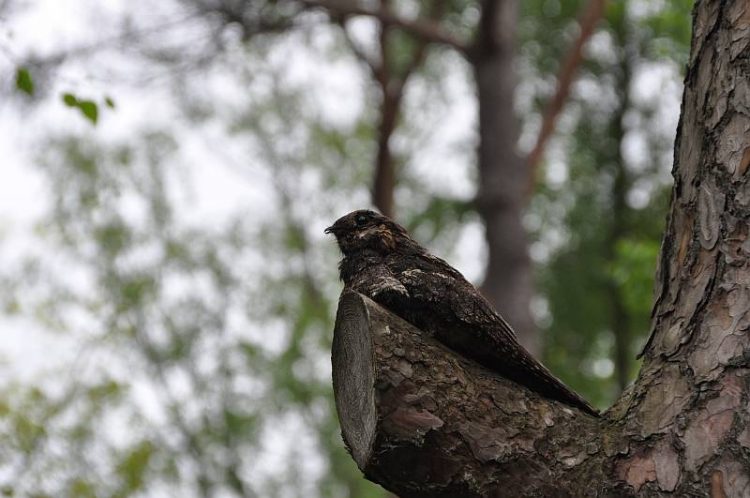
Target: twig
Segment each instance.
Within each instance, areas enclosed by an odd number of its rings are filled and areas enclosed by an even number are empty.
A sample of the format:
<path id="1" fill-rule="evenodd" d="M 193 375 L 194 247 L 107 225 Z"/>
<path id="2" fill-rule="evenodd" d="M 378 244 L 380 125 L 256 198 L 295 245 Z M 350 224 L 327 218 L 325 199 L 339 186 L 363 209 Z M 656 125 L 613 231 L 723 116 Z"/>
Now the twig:
<path id="1" fill-rule="evenodd" d="M 580 34 L 571 48 L 561 67 L 557 80 L 557 88 L 555 94 L 548 104 L 536 143 L 534 147 L 527 156 L 526 163 L 531 170 L 528 192 L 532 192 L 536 181 L 538 165 L 543 154 L 547 143 L 554 132 L 556 121 L 569 95 L 571 86 L 578 69 L 583 59 L 583 48 L 591 36 L 598 21 L 602 16 L 606 0 L 591 0 L 579 21 Z"/>
<path id="2" fill-rule="evenodd" d="M 379 64 L 375 61 L 366 53 L 357 44 L 348 31 L 346 25 L 347 21 L 346 17 L 343 16 L 336 19 L 336 23 L 340 26 L 344 36 L 345 41 L 356 58 L 366 65 L 374 77 L 377 77 L 379 70 Z"/>
<path id="3" fill-rule="evenodd" d="M 413 72 L 423 63 L 431 41 L 418 36 L 417 44 L 411 55 L 409 61 L 400 74 L 391 71 L 391 65 L 388 50 L 388 24 L 381 22 L 381 27 L 379 39 L 381 52 L 381 60 L 380 71 L 374 72 L 375 79 L 380 83 L 383 98 L 381 109 L 381 118 L 378 128 L 378 151 L 376 156 L 372 195 L 373 203 L 382 213 L 392 217 L 395 217 L 394 192 L 397 181 L 394 160 L 390 145 L 390 139 L 396 129 L 405 86 Z M 434 7 L 426 19 L 437 24 L 444 12 L 445 2 L 441 0 L 434 3 Z M 382 0 L 380 12 L 389 12 L 390 1 Z"/>
<path id="4" fill-rule="evenodd" d="M 452 47 L 465 54 L 468 48 L 466 42 L 445 31 L 439 24 L 433 21 L 419 18 L 407 19 L 400 17 L 392 12 L 382 9 L 374 10 L 347 1 L 337 0 L 300 0 L 303 4 L 309 7 L 323 8 L 332 13 L 347 16 L 367 16 L 379 19 L 382 23 L 400 28 L 416 36 L 431 42 L 441 43 Z"/>

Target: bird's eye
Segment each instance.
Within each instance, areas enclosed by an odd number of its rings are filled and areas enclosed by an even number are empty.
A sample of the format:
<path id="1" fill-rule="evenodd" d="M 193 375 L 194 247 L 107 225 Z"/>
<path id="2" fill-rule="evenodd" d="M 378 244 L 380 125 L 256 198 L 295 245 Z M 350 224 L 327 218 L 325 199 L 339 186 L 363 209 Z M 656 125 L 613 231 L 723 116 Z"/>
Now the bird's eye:
<path id="1" fill-rule="evenodd" d="M 355 221 L 358 226 L 360 226 L 364 225 L 367 221 L 368 219 L 366 215 L 362 214 L 359 214 L 355 219 Z"/>

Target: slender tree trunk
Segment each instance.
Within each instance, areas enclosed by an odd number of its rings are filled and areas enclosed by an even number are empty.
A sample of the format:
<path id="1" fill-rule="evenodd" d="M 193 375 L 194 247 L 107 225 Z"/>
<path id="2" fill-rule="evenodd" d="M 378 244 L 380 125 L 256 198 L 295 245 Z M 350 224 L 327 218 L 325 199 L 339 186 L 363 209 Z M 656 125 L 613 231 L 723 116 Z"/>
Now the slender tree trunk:
<path id="1" fill-rule="evenodd" d="M 693 37 L 675 153 L 673 198 L 661 254 L 652 333 L 638 380 L 600 420 L 541 397 L 468 361 L 362 296 L 349 292 L 342 295 L 334 337 L 333 363 L 334 389 L 344 437 L 357 464 L 369 478 L 405 497 L 631 496 L 750 497 L 750 191 L 750 4 L 745 0 L 721 1 L 699 1 L 695 7 Z"/>
<path id="2" fill-rule="evenodd" d="M 399 76 L 392 74 L 392 64 L 389 43 L 390 26 L 380 22 L 379 30 L 380 63 L 375 75 L 382 97 L 380 109 L 380 121 L 378 127 L 378 149 L 376 155 L 372 194 L 373 203 L 385 216 L 394 217 L 394 193 L 396 181 L 394 160 L 389 142 L 396 127 L 403 87 L 395 80 Z M 384 10 L 390 10 L 390 0 L 380 0 L 380 8 Z"/>
<path id="3" fill-rule="evenodd" d="M 390 40 L 392 27 L 381 19 L 378 40 L 380 52 L 380 62 L 372 61 L 349 40 L 350 45 L 361 60 L 368 64 L 381 94 L 380 116 L 377 131 L 377 148 L 372 188 L 372 203 L 382 213 L 392 218 L 396 218 L 395 191 L 397 180 L 396 162 L 390 145 L 391 139 L 398 125 L 399 115 L 406 85 L 409 79 L 423 64 L 429 42 L 423 39 L 417 39 L 415 47 L 409 55 L 408 62 L 397 70 L 394 63 Z M 440 19 L 445 11 L 445 0 L 434 0 L 424 18 L 432 20 Z M 380 13 L 390 13 L 391 0 L 380 0 Z M 342 27 L 346 30 L 345 23 Z"/>
<path id="4" fill-rule="evenodd" d="M 485 0 L 475 46 L 469 56 L 474 68 L 477 88 L 479 115 L 479 142 L 478 153 L 479 187 L 477 197 L 478 211 L 484 222 L 488 251 L 488 258 L 482 292 L 515 329 L 521 343 L 535 355 L 539 350 L 534 322 L 530 310 L 532 291 L 532 279 L 526 232 L 522 220 L 530 174 L 517 149 L 518 125 L 513 106 L 516 81 L 514 63 L 518 4 L 516 0 Z"/>
<path id="5" fill-rule="evenodd" d="M 396 177 L 394 160 L 389 142 L 395 130 L 400 104 L 400 95 L 395 96 L 390 93 L 386 85 L 381 88 L 383 96 L 380 120 L 378 128 L 378 149 L 376 155 L 372 197 L 373 203 L 380 212 L 390 217 L 395 217 L 394 193 L 396 182 Z"/>
<path id="6" fill-rule="evenodd" d="M 616 23 L 614 29 L 619 49 L 619 62 L 616 73 L 619 103 L 611 121 L 611 136 L 616 138 L 615 146 L 604 152 L 605 162 L 613 177 L 610 200 L 611 200 L 611 216 L 609 230 L 605 244 L 605 256 L 609 265 L 613 265 L 617 258 L 617 246 L 628 234 L 626 196 L 631 184 L 622 151 L 625 134 L 625 116 L 631 105 L 629 96 L 632 74 L 632 57 L 627 30 L 628 19 L 623 15 Z M 620 392 L 624 390 L 630 380 L 629 367 L 631 361 L 630 340 L 631 329 L 630 316 L 626 308 L 621 285 L 614 277 L 610 277 L 606 285 L 610 309 L 610 324 L 614 339 L 614 355 L 615 376 Z"/>

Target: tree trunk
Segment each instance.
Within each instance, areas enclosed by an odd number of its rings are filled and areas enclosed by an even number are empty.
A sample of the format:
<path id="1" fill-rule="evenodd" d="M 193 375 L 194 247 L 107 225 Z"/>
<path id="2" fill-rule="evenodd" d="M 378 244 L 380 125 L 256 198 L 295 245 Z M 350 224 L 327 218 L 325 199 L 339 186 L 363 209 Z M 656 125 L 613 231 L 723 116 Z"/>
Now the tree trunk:
<path id="1" fill-rule="evenodd" d="M 750 497 L 750 180 L 750 4 L 744 0 L 699 2 L 695 7 L 693 37 L 675 153 L 673 197 L 658 270 L 652 335 L 646 347 L 644 364 L 636 382 L 600 420 L 539 396 L 459 356 L 430 337 L 358 294 L 344 293 L 339 305 L 333 348 L 334 390 L 344 438 L 357 464 L 367 477 L 404 497 L 637 496 L 675 496 Z"/>
<path id="2" fill-rule="evenodd" d="M 395 193 L 396 177 L 394 160 L 389 143 L 395 129 L 400 105 L 401 95 L 395 96 L 390 93 L 386 84 L 382 89 L 383 98 L 380 110 L 380 122 L 378 126 L 378 147 L 376 155 L 372 195 L 372 201 L 379 211 L 388 217 L 395 218 L 394 193 Z"/>
<path id="3" fill-rule="evenodd" d="M 397 121 L 403 89 L 403 85 L 397 82 L 397 76 L 392 73 L 391 67 L 392 63 L 388 40 L 390 27 L 380 22 L 379 31 L 380 62 L 375 74 L 382 98 L 380 109 L 380 121 L 378 125 L 378 145 L 375 162 L 372 196 L 373 203 L 382 214 L 395 219 L 394 206 L 394 192 L 396 183 L 395 166 L 390 144 L 391 138 L 396 128 Z M 387 11 L 390 7 L 390 0 L 380 0 L 380 8 Z"/>
<path id="4" fill-rule="evenodd" d="M 604 150 L 604 166 L 610 170 L 613 176 L 610 197 L 611 204 L 609 226 L 604 249 L 607 264 L 614 265 L 617 258 L 617 245 L 628 236 L 629 229 L 626 218 L 628 209 L 626 198 L 631 182 L 622 152 L 626 133 L 625 120 L 627 112 L 631 109 L 630 94 L 632 76 L 633 52 L 628 32 L 630 20 L 624 15 L 614 22 L 613 31 L 617 42 L 619 63 L 615 70 L 615 85 L 619 102 L 610 121 L 611 136 L 616 139 L 614 148 L 611 144 Z M 626 308 L 623 286 L 613 275 L 607 279 L 606 288 L 610 310 L 610 326 L 614 339 L 614 374 L 620 393 L 624 390 L 631 379 L 629 369 L 631 359 L 630 314 Z"/>
<path id="5" fill-rule="evenodd" d="M 484 223 L 489 258 L 481 291 L 514 328 L 521 343 L 533 354 L 538 355 L 539 347 L 535 326 L 530 310 L 532 291 L 532 279 L 526 232 L 522 222 L 530 173 L 517 150 L 518 126 L 513 104 L 516 82 L 514 62 L 518 5 L 516 0 L 487 0 L 482 3 L 483 11 L 475 45 L 468 55 L 474 68 L 477 88 L 479 115 L 479 141 L 478 154 L 479 188 L 477 196 L 477 209 Z"/>

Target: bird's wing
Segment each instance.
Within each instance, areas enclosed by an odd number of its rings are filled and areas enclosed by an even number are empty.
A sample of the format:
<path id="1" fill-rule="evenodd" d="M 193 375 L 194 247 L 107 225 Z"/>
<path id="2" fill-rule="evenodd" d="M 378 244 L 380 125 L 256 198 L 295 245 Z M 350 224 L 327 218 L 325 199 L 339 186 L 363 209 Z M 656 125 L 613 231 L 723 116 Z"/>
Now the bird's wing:
<path id="1" fill-rule="evenodd" d="M 370 297 L 421 329 L 430 333 L 451 348 L 512 380 L 545 396 L 579 408 L 589 413 L 598 414 L 594 408 L 564 384 L 520 345 L 511 326 L 498 314 L 484 297 L 456 270 L 438 257 L 421 255 L 417 257 L 402 258 L 396 263 L 389 264 L 390 276 L 397 279 L 405 289 L 406 293 L 389 293 Z"/>
<path id="2" fill-rule="evenodd" d="M 441 309 L 450 313 L 450 320 L 454 317 L 463 323 L 491 329 L 503 343 L 520 347 L 514 330 L 471 283 L 466 280 L 461 273 L 441 258 L 428 254 L 424 254 L 405 261 L 403 265 L 391 265 L 393 276 L 397 278 L 407 290 L 411 289 L 426 304 L 434 304 L 441 303 Z"/>

